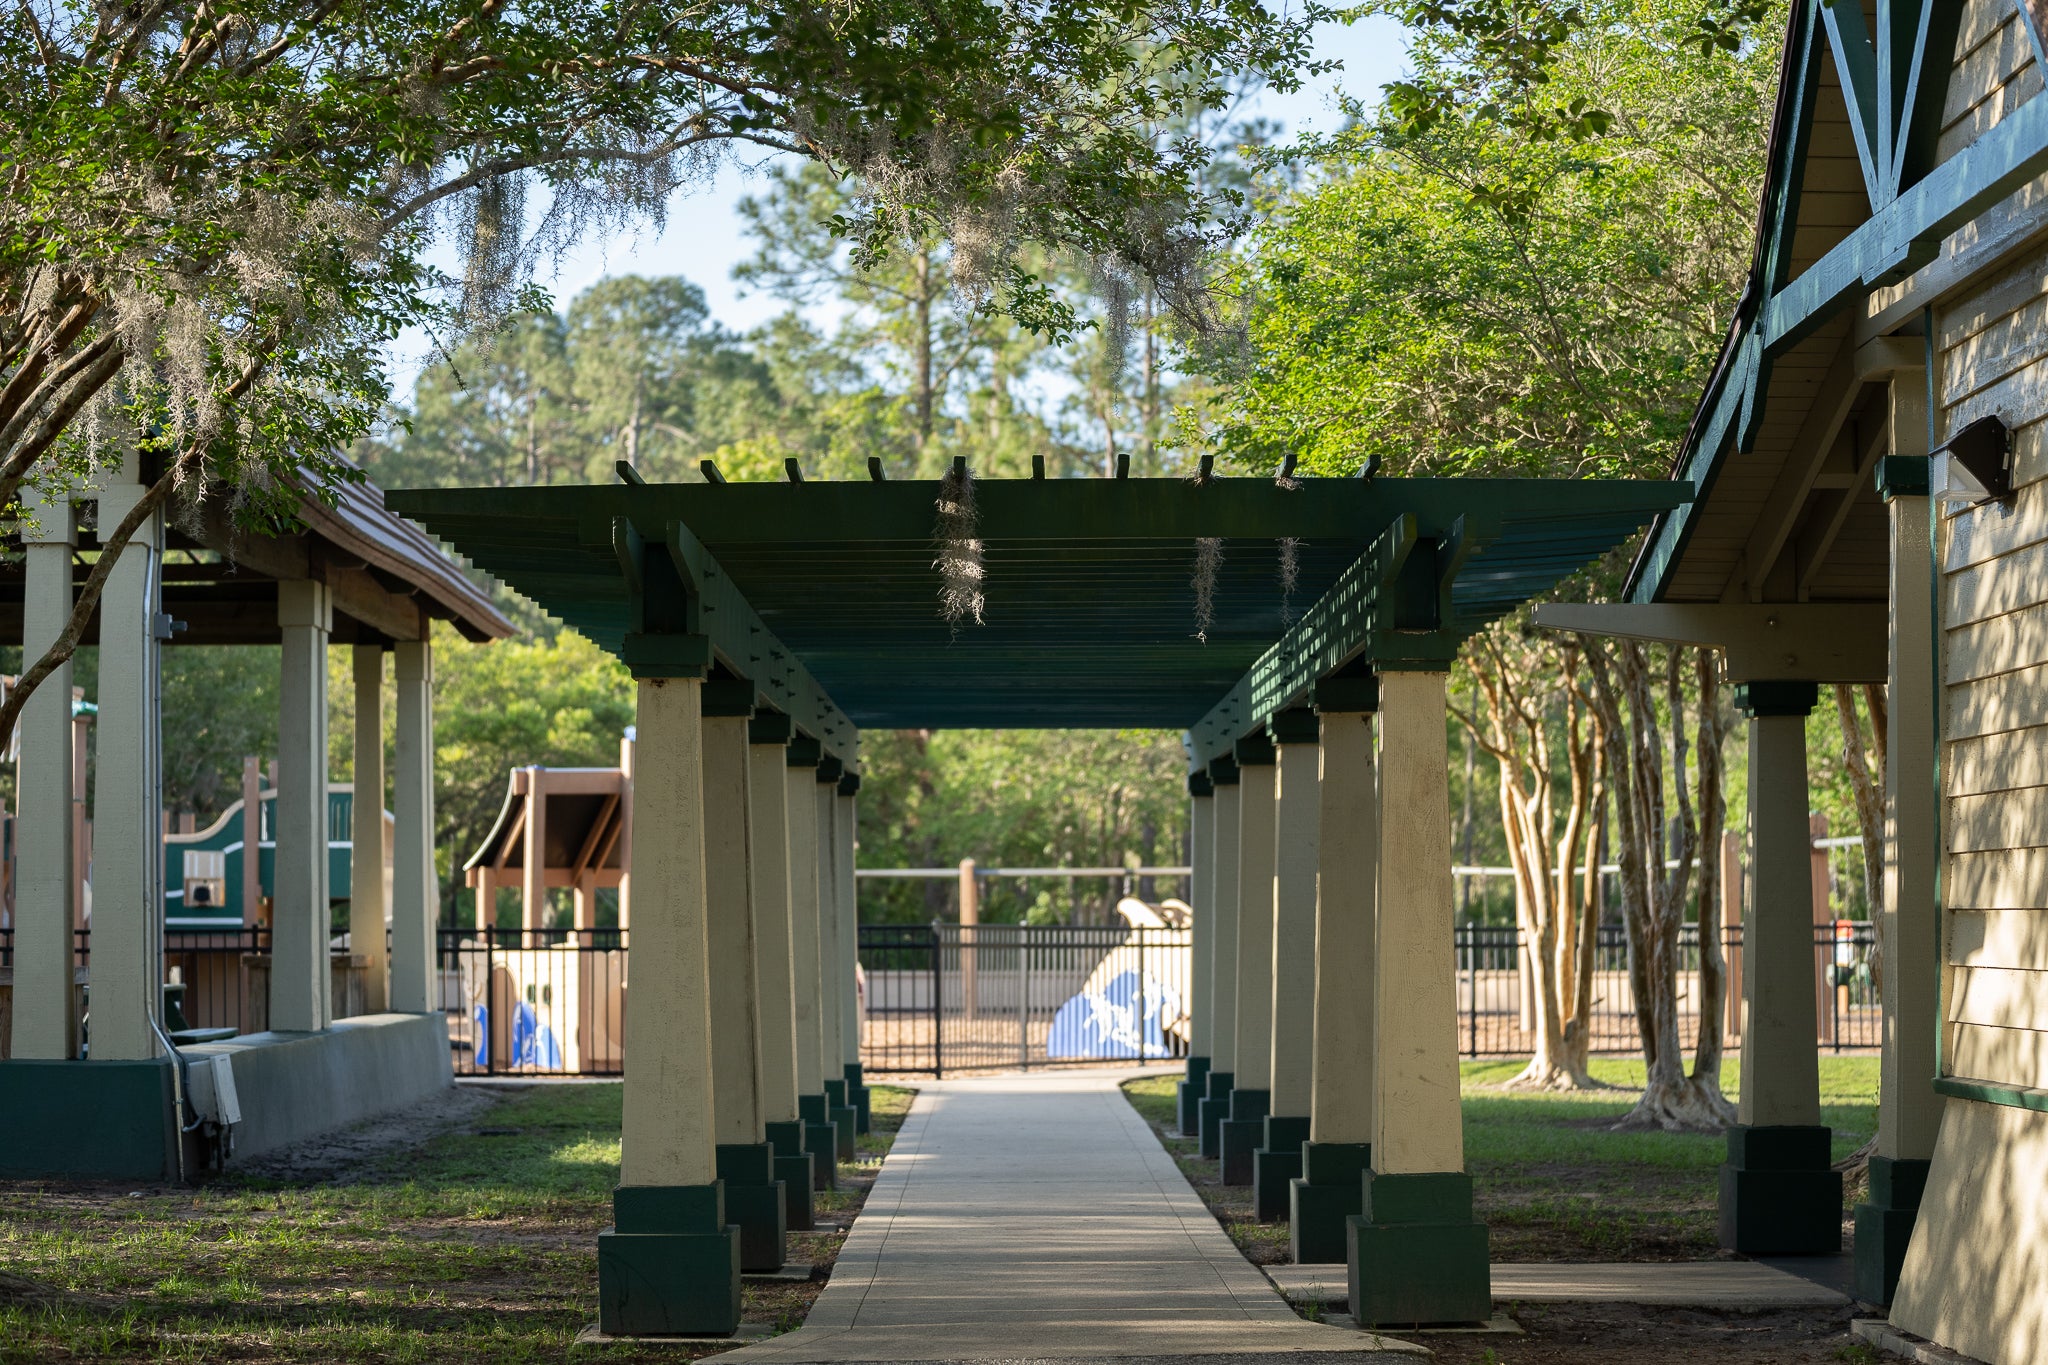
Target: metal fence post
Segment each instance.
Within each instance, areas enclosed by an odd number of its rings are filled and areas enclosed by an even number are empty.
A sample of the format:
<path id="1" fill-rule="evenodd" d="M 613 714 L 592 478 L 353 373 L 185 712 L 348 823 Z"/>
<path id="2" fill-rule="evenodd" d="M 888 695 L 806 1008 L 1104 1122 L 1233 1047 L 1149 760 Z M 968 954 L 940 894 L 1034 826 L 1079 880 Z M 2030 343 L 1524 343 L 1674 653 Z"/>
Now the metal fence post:
<path id="1" fill-rule="evenodd" d="M 943 964 L 942 943 L 936 924 L 930 930 L 930 954 L 932 967 L 933 1074 L 935 1079 L 943 1077 L 943 1037 L 944 1021 L 943 998 Z"/>
<path id="2" fill-rule="evenodd" d="M 1028 1070 L 1030 1065 L 1029 999 L 1030 991 L 1029 958 L 1029 941 L 1031 932 L 1028 926 L 1020 924 L 1017 928 L 1017 965 L 1018 995 L 1019 1063 L 1021 1069 Z"/>

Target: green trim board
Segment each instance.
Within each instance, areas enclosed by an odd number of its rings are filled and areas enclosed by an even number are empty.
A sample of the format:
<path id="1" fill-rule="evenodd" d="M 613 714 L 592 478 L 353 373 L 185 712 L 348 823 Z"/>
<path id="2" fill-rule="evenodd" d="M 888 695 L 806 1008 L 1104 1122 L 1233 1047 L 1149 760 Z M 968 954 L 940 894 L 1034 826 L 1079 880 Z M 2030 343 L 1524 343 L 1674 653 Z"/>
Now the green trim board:
<path id="1" fill-rule="evenodd" d="M 1631 572 L 1625 596 L 1636 603 L 1661 600 L 1698 517 L 1733 449 L 1749 450 L 1764 406 L 1772 358 L 1803 339 L 1873 288 L 1902 280 L 1935 255 L 1941 241 L 2048 169 L 2048 104 L 2029 100 L 1949 160 L 1934 166 L 1935 142 L 1953 65 L 1962 6 L 1945 0 L 1902 0 L 1881 10 L 1874 36 L 1861 19 L 1822 0 L 1801 0 L 1794 8 L 1781 89 L 1771 135 L 1764 215 L 1748 286 L 1674 469 L 1699 489 L 1695 501 L 1661 517 Z M 1804 173 L 1818 64 L 1824 58 L 1849 69 L 1842 84 L 1874 208 L 1872 214 L 1796 278 L 1784 279 L 1797 213 L 1798 185 Z M 1865 129 L 1858 106 L 1867 93 L 1874 147 L 1862 157 Z M 1871 60 L 1866 88 L 1864 54 Z"/>
<path id="2" fill-rule="evenodd" d="M 2048 1089 L 2018 1086 L 1949 1076 L 1938 1076 L 1931 1082 L 1935 1091 L 1945 1096 L 1984 1103 L 2039 1112 L 2048 1112 Z"/>
<path id="3" fill-rule="evenodd" d="M 1219 702 L 1308 613 L 1330 626 L 1335 654 L 1350 649 L 1346 612 L 1376 606 L 1371 591 L 1320 602 L 1394 526 L 1384 554 L 1399 558 L 1385 600 L 1428 612 L 1446 590 L 1453 625 L 1473 629 L 1611 547 L 1689 493 L 1681 484 L 1588 480 L 1210 479 L 975 481 L 975 534 L 982 566 L 983 620 L 950 625 L 940 614 L 935 481 L 765 483 L 421 490 L 390 494 L 393 504 L 490 573 L 615 654 L 660 638 L 680 661 L 687 640 L 709 641 L 708 668 L 756 682 L 762 698 L 850 763 L 854 727 L 1188 728 Z M 1220 560 L 1197 590 L 1198 541 L 1220 541 Z"/>

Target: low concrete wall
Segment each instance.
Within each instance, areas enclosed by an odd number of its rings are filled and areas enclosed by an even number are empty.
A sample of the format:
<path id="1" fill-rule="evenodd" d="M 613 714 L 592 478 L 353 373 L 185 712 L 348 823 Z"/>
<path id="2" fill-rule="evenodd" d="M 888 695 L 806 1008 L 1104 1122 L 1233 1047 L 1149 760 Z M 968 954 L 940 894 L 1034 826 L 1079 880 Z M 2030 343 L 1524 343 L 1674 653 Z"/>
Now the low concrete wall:
<path id="1" fill-rule="evenodd" d="M 231 1060 L 242 1119 L 234 1133 L 234 1156 L 250 1157 L 413 1104 L 453 1085 L 446 1021 L 442 1015 L 378 1014 L 338 1020 L 322 1033 L 262 1033 L 180 1049 L 187 1057 L 228 1056 Z"/>

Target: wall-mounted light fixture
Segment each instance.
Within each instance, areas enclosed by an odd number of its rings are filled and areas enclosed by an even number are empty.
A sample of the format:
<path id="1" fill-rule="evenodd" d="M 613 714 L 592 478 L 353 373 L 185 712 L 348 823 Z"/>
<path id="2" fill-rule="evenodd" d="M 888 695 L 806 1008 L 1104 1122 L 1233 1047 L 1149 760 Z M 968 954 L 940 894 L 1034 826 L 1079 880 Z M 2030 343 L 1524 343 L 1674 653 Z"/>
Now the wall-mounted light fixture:
<path id="1" fill-rule="evenodd" d="M 1997 415 L 1975 419 L 1954 435 L 1947 444 L 1933 452 L 1929 483 L 1938 503 L 1974 506 L 1992 500 L 2009 506 L 2014 499 L 2011 431 Z"/>

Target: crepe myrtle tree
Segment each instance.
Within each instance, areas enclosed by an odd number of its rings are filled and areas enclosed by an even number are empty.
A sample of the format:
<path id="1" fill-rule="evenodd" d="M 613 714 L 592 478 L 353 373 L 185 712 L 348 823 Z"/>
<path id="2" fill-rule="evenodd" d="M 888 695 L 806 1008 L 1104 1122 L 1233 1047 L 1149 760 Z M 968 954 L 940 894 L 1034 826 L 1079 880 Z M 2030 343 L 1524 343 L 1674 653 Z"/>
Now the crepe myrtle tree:
<path id="1" fill-rule="evenodd" d="M 586 228 L 660 218 L 669 198 L 739 147 L 812 157 L 860 186 L 833 225 L 871 263 L 912 230 L 949 238 L 955 274 L 976 303 L 1058 336 L 1078 320 L 1024 265 L 1026 244 L 1115 261 L 1158 281 L 1163 299 L 1196 326 L 1210 321 L 1201 262 L 1236 226 L 1237 200 L 1204 187 L 1201 145 L 1158 145 L 1149 130 L 1179 107 L 1217 103 L 1247 74 L 1286 90 L 1323 67 L 1308 60 L 1308 32 L 1328 11 L 1311 1 L 1284 15 L 1249 0 L 881 0 L 859 6 L 798 0 L 719 0 L 696 6 L 611 0 L 10 0 L 0 51 L 0 513 L 20 524 L 28 493 L 73 489 L 116 460 L 137 460 L 148 492 L 118 524 L 97 527 L 100 551 L 67 630 L 0 706 L 2 733 L 41 680 L 74 649 L 119 549 L 152 513 L 224 515 L 256 534 L 289 526 L 300 500 L 359 476 L 338 453 L 369 428 L 388 394 L 381 346 L 407 326 L 452 342 L 540 302 L 532 267 Z M 459 270 L 436 269 L 428 252 L 452 242 Z"/>

